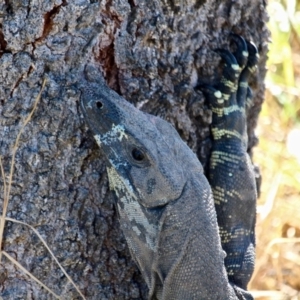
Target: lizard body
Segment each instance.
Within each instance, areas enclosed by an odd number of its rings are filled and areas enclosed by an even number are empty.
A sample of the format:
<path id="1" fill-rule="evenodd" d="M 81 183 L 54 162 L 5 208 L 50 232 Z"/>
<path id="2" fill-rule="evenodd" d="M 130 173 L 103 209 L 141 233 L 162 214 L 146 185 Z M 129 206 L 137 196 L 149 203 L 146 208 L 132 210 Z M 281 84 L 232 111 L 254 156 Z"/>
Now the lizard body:
<path id="1" fill-rule="evenodd" d="M 228 51 L 219 51 L 225 63 L 222 79 L 216 87 L 206 86 L 201 88 L 208 98 L 213 114 L 212 132 L 214 141 L 209 174 L 210 185 L 204 174 L 202 166 L 196 156 L 182 140 L 174 128 L 164 120 L 140 111 L 108 87 L 100 80 L 82 84 L 81 106 L 85 118 L 98 144 L 105 154 L 110 185 L 118 199 L 116 204 L 122 229 L 132 256 L 138 265 L 149 288 L 149 299 L 169 300 L 174 299 L 253 299 L 245 289 L 253 271 L 254 255 L 254 232 L 256 192 L 252 170 L 246 151 L 245 99 L 248 93 L 247 80 L 256 62 L 256 52 L 254 47 L 245 43 L 241 37 L 234 37 L 238 48 L 235 56 Z M 249 60 L 239 52 L 245 52 L 249 46 L 251 50 Z"/>

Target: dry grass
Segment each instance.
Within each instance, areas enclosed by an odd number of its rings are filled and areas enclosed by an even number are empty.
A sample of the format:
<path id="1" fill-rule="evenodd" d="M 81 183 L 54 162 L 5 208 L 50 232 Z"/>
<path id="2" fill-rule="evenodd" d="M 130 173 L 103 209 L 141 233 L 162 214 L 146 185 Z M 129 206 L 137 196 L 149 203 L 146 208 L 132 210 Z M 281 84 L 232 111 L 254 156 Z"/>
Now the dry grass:
<path id="1" fill-rule="evenodd" d="M 257 237 L 257 258 L 255 271 L 250 288 L 254 290 L 265 291 L 264 293 L 256 293 L 256 299 L 300 299 L 300 152 L 300 103 L 299 99 L 300 91 L 300 5 L 295 1 L 269 1 L 270 18 L 269 27 L 272 34 L 272 42 L 270 49 L 268 66 L 269 70 L 266 82 L 266 99 L 260 117 L 257 132 L 261 142 L 255 151 L 254 160 L 260 167 L 263 179 L 261 194 L 258 204 Z"/>

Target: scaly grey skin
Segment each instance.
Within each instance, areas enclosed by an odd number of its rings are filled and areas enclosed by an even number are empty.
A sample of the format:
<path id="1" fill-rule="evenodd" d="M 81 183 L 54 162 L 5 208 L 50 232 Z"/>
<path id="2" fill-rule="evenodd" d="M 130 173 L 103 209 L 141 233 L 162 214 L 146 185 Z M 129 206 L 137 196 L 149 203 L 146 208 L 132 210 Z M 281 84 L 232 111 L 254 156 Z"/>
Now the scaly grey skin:
<path id="1" fill-rule="evenodd" d="M 149 288 L 149 299 L 169 300 L 174 299 L 253 299 L 246 290 L 246 286 L 251 276 L 254 259 L 254 232 L 256 191 L 251 165 L 247 157 L 246 146 L 245 99 L 247 95 L 247 79 L 256 62 L 256 52 L 251 48 L 249 62 L 240 77 L 236 98 L 236 87 L 241 70 L 247 62 L 246 54 L 247 46 L 240 37 L 234 37 L 238 47 L 236 56 L 239 64 L 229 51 L 219 50 L 225 62 L 223 76 L 216 88 L 208 86 L 202 88 L 210 103 L 213 114 L 212 130 L 214 142 L 210 168 L 210 180 L 215 200 L 214 204 L 211 188 L 203 172 L 203 168 L 195 155 L 181 139 L 175 129 L 167 122 L 157 117 L 141 112 L 119 95 L 109 88 L 100 80 L 93 82 L 81 82 L 81 105 L 84 116 L 98 144 L 102 149 L 107 159 L 107 170 L 111 189 L 115 192 L 118 199 L 116 203 L 121 226 L 132 256 L 138 265 Z M 239 54 L 244 51 L 244 56 Z"/>

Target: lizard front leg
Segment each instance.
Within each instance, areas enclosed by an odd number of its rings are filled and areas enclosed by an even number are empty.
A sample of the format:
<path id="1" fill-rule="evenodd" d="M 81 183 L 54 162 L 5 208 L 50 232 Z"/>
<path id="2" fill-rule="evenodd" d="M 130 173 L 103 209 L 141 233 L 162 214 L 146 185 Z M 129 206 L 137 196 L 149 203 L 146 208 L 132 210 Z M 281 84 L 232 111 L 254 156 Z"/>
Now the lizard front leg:
<path id="1" fill-rule="evenodd" d="M 233 54 L 226 50 L 217 50 L 224 62 L 223 76 L 220 81 L 214 88 L 206 86 L 203 90 L 207 97 L 213 114 L 211 127 L 213 138 L 213 144 L 209 170 L 209 180 L 213 193 L 222 247 L 227 254 L 224 261 L 229 280 L 235 289 L 237 295 L 242 295 L 249 299 L 253 298 L 245 291 L 253 272 L 255 255 L 255 237 L 256 201 L 257 195 L 253 167 L 247 152 L 246 104 L 251 93 L 247 82 L 250 75 L 255 69 L 258 58 L 256 47 L 252 44 L 244 41 L 241 37 L 234 35 L 233 38 L 237 46 L 237 51 Z"/>

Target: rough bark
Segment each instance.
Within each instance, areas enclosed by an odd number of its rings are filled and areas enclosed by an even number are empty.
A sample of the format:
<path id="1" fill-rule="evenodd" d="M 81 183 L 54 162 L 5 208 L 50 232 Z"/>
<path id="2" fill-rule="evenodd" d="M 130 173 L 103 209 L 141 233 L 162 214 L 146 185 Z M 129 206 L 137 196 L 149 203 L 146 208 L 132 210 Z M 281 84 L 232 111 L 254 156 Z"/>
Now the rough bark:
<path id="1" fill-rule="evenodd" d="M 30 111 L 41 86 L 43 78 L 47 77 L 47 83 L 36 113 L 22 136 L 17 154 L 13 183 L 7 216 L 30 224 L 38 230 L 87 299 L 146 299 L 147 288 L 137 268 L 131 258 L 116 215 L 113 196 L 109 191 L 103 155 L 96 145 L 83 120 L 78 103 L 78 93 L 74 87 L 78 75 L 88 62 L 98 65 L 108 85 L 144 111 L 163 117 L 174 125 L 205 166 L 209 158 L 211 141 L 209 126 L 212 116 L 202 94 L 194 89 L 197 84 L 213 82 L 218 78 L 220 59 L 213 49 L 230 46 L 229 37 L 230 31 L 239 34 L 257 44 L 261 57 L 258 70 L 250 83 L 254 91 L 255 103 L 249 114 L 249 151 L 255 145 L 256 139 L 253 132 L 263 99 L 265 68 L 268 34 L 266 27 L 266 4 L 264 0 L 239 0 L 235 1 L 189 0 L 109 0 L 105 1 L 85 0 L 38 0 L 32 1 L 6 0 L 1 3 L 0 52 L 0 149 L 5 171 L 9 170 L 12 146 L 24 118 Z M 4 250 L 16 259 L 28 270 L 64 299 L 77 299 L 81 298 L 67 280 L 34 233 L 28 227 L 8 221 L 5 228 Z M 0 266 L 0 295 L 5 299 L 52 299 L 52 296 L 3 257 Z M 3 201 L 3 179 L 1 179 L 1 189 L 0 208 Z"/>

